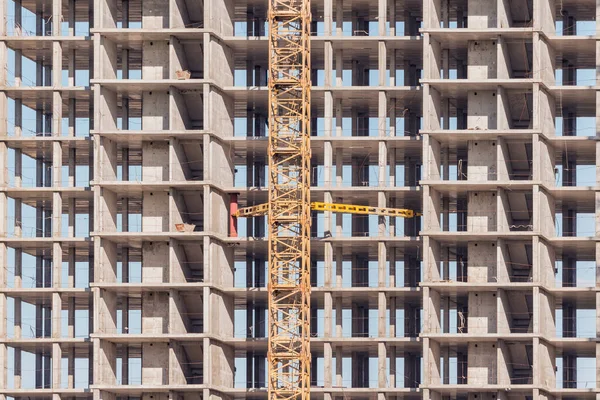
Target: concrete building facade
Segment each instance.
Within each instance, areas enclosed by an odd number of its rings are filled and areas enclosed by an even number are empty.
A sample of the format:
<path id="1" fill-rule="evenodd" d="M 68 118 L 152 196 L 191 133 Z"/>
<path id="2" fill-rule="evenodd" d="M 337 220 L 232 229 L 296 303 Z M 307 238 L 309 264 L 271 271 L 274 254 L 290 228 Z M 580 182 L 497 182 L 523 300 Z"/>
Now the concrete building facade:
<path id="1" fill-rule="evenodd" d="M 600 272 L 600 172 L 598 70 L 600 63 L 597 23 L 600 2 L 589 0 L 312 0 L 312 200 L 414 209 L 423 215 L 410 219 L 324 213 L 312 216 L 312 395 L 315 399 L 544 400 L 600 399 Z M 0 0 L 0 165 L 0 400 L 42 400 L 101 399 L 182 400 L 266 398 L 267 307 L 265 217 L 239 221 L 234 236 L 229 215 L 232 201 L 244 206 L 267 202 L 267 0 Z"/>

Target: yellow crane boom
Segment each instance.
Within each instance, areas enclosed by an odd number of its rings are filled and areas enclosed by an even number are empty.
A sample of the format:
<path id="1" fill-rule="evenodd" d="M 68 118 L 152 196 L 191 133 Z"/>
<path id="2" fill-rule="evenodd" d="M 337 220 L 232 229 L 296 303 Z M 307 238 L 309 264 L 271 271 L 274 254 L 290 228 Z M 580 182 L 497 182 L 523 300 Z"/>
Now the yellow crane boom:
<path id="1" fill-rule="evenodd" d="M 311 210 L 318 211 L 327 211 L 341 213 L 368 215 L 388 216 L 393 217 L 412 218 L 421 214 L 415 213 L 413 209 L 394 208 L 376 207 L 338 203 L 312 202 L 310 205 Z M 268 208 L 268 203 L 267 203 L 246 207 L 238 209 L 232 213 L 232 216 L 241 218 L 261 216 L 267 214 Z"/>

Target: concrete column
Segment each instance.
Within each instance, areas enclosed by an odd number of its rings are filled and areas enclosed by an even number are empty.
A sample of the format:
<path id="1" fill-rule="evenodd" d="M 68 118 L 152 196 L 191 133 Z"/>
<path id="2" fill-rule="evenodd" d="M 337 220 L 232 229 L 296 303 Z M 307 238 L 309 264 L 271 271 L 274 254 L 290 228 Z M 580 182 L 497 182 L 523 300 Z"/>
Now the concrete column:
<path id="1" fill-rule="evenodd" d="M 340 288 L 342 287 L 343 279 L 343 250 L 341 246 L 335 248 L 335 262 L 336 266 L 335 287 Z"/>
<path id="2" fill-rule="evenodd" d="M 600 292 L 596 292 L 596 310 L 595 317 L 596 337 L 600 337 Z M 596 365 L 600 365 L 600 343 L 596 343 Z M 596 367 L 596 373 L 595 377 L 596 383 L 596 387 L 600 387 L 600 369 Z M 598 243 L 596 250 L 598 254 Z M 598 271 L 598 268 L 595 269 Z M 596 286 L 598 286 L 597 282 Z M 598 282 L 598 278 L 597 281 Z"/>
<path id="3" fill-rule="evenodd" d="M 386 36 L 387 32 L 386 31 L 386 25 L 388 13 L 387 14 L 388 8 L 387 10 L 388 4 L 388 0 L 378 0 L 378 27 L 379 35 L 382 36 Z"/>
<path id="4" fill-rule="evenodd" d="M 343 77 L 343 52 L 340 48 L 335 50 L 335 55 L 336 79 L 335 86 L 340 87 L 344 86 Z M 341 98 L 339 101 L 341 102 Z"/>
<path id="5" fill-rule="evenodd" d="M 22 237 L 22 200 L 16 197 L 14 201 L 15 217 L 15 224 L 14 233 L 16 237 Z M 20 188 L 22 185 L 22 151 L 19 149 L 15 149 L 15 155 L 14 153 L 15 163 L 15 178 L 14 176 L 15 183 L 15 187 Z M 16 249 L 15 252 L 22 252 L 22 249 Z"/>
<path id="6" fill-rule="evenodd" d="M 55 390 L 61 387 L 62 353 L 61 347 L 59 343 L 52 343 L 52 386 Z M 60 294 L 56 293 L 53 293 L 52 298 L 52 319 L 54 323 L 52 323 L 52 338 L 61 338 L 61 322 L 62 300 Z"/>
<path id="7" fill-rule="evenodd" d="M 338 387 L 342 387 L 344 386 L 343 379 L 343 368 L 342 347 L 340 346 L 336 346 L 335 350 L 336 368 L 336 380 L 335 385 Z"/>
<path id="8" fill-rule="evenodd" d="M 336 35 L 339 36 L 343 36 L 343 0 L 337 0 L 335 1 L 336 11 L 336 18 L 335 16 L 336 24 Z"/>
<path id="9" fill-rule="evenodd" d="M 333 25 L 333 1 L 331 0 L 325 0 L 324 3 L 324 14 L 323 18 L 324 26 L 324 35 L 326 36 L 330 36 L 332 35 Z"/>
<path id="10" fill-rule="evenodd" d="M 396 36 L 396 0 L 388 0 L 389 2 L 388 6 L 389 14 L 389 36 Z"/>
<path id="11" fill-rule="evenodd" d="M 22 338 L 22 302 L 20 297 L 14 297 L 14 338 L 18 340 Z M 16 347 L 14 350 L 13 368 L 14 370 L 14 385 L 15 389 L 20 389 L 22 381 L 22 352 L 20 348 Z M 16 277 L 16 271 L 15 274 Z"/>

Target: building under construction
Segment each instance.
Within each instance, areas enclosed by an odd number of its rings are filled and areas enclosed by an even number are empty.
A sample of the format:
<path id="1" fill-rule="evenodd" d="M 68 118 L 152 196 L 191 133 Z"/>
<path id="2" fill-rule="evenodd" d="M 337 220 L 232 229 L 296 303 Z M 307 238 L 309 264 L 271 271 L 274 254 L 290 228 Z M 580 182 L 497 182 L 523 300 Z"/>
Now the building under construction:
<path id="1" fill-rule="evenodd" d="M 304 216 L 311 292 L 304 323 L 306 374 L 311 398 L 327 400 L 577 400 L 600 400 L 600 104 L 600 1 L 591 0 L 312 0 L 302 26 L 308 39 L 303 67 L 311 86 L 300 126 L 310 138 L 310 159 L 303 158 L 311 181 L 302 204 Z M 283 132 L 271 122 L 274 98 L 272 3 L 299 3 L 295 0 L 0 0 L 0 166 L 0 400 L 194 400 L 281 399 L 269 392 L 272 354 L 273 298 L 282 293 L 271 286 L 272 236 L 279 231 L 263 211 L 240 216 L 238 210 L 267 203 L 273 210 L 273 132 Z M 373 212 L 356 212 L 343 205 L 367 206 Z"/>

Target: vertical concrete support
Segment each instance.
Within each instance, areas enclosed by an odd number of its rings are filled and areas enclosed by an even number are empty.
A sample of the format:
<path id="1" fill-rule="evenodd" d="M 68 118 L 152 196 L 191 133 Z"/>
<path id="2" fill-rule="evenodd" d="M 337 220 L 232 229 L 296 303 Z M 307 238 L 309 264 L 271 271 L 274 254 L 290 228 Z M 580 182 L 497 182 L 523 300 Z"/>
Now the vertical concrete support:
<path id="1" fill-rule="evenodd" d="M 8 315 L 6 294 L 4 292 L 0 294 L 0 321 L 4 321 L 0 325 L 0 337 L 3 341 L 0 344 L 0 389 L 8 389 L 8 349 L 6 344 L 7 336 L 7 322 Z M 7 247 L 6 243 L 0 243 L 0 287 L 6 288 L 8 283 L 8 270 Z M 8 202 L 6 191 L 0 192 L 0 218 L 0 237 L 6 237 Z M 0 131 L 8 133 L 8 101 L 6 91 L 0 92 Z M 8 175 L 7 171 L 8 163 L 8 150 L 5 142 L 0 145 L 0 166 L 4 169 L 0 176 L 0 182 L 5 188 L 8 182 Z M 8 66 L 8 52 L 5 40 L 0 42 L 0 63 L 5 66 Z M 3 2 L 0 6 L 0 20 L 7 21 L 8 13 L 8 2 Z M 5 68 L 0 71 L 0 85 L 7 86 L 7 72 Z M 0 35 L 7 36 L 7 23 L 2 23 L 0 29 Z M 5 400 L 7 396 L 0 393 L 0 400 Z"/>
<path id="2" fill-rule="evenodd" d="M 596 337 L 600 336 L 600 293 L 596 292 L 596 308 L 595 323 Z M 600 361 L 600 344 L 596 343 L 595 356 L 597 366 Z M 595 379 L 596 381 L 596 385 L 600 384 L 600 372 L 598 368 L 596 368 L 596 374 Z"/>

